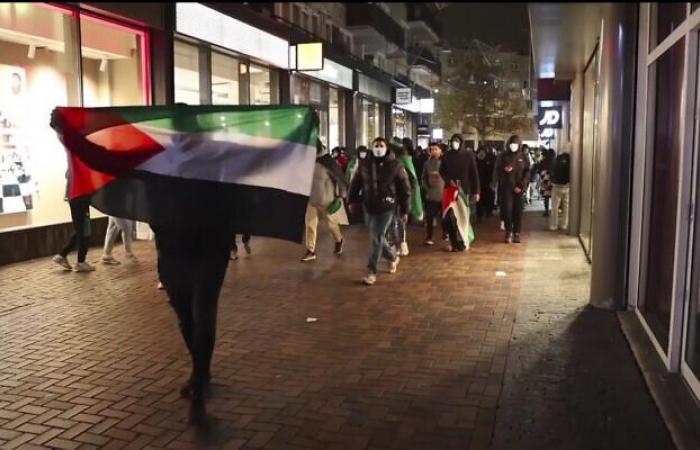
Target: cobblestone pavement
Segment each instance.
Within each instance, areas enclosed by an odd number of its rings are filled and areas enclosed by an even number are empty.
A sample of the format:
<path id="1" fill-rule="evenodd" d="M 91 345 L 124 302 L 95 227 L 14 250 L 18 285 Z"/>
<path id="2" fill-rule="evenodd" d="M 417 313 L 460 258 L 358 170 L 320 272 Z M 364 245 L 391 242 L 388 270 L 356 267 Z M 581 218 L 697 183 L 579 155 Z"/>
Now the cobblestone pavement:
<path id="1" fill-rule="evenodd" d="M 603 387 L 611 398 L 602 414 L 617 408 L 615 419 L 599 430 L 605 433 L 620 427 L 651 443 L 668 444 L 668 439 L 613 316 L 583 311 L 587 269 L 574 239 L 560 237 L 545 245 L 542 233 L 525 234 L 522 246 L 505 246 L 494 222 L 477 230 L 478 240 L 468 254 L 453 254 L 419 245 L 423 233 L 412 227 L 410 256 L 402 259 L 397 275 L 381 273 L 377 284 L 369 289 L 359 283 L 366 263 L 367 235 L 359 226 L 346 229 L 347 249 L 341 258 L 332 256 L 332 243 L 323 235 L 315 262 L 300 264 L 301 246 L 253 238 L 253 254 L 231 263 L 221 299 L 212 396 L 207 408 L 216 419 L 209 433 L 201 433 L 186 424 L 187 403 L 178 397 L 178 388 L 189 376 L 189 361 L 164 293 L 155 289 L 154 250 L 151 242 L 136 243 L 137 263 L 99 268 L 88 274 L 65 273 L 47 259 L 0 267 L 0 449 L 32 448 L 307 449 L 488 449 L 496 426 L 495 445 L 499 448 L 526 448 L 519 443 L 559 433 L 586 414 L 598 414 L 585 397 Z M 556 448 L 562 441 L 550 439 L 537 448 Z M 581 356 L 582 352 L 607 354 L 606 360 Z M 87 260 L 97 260 L 99 249 L 92 249 Z M 589 377 L 607 380 L 587 383 Z M 627 412 L 626 404 L 640 409 Z M 544 391 L 552 382 L 552 395 Z M 542 272 L 545 265 L 554 275 Z"/>

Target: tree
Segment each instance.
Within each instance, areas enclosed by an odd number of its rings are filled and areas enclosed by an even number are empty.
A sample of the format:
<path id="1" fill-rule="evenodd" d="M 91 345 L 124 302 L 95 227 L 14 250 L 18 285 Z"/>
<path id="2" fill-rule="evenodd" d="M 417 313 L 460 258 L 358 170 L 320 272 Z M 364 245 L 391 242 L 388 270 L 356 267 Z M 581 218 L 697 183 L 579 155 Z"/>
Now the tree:
<path id="1" fill-rule="evenodd" d="M 534 121 L 530 116 L 525 99 L 520 90 L 514 90 L 505 82 L 504 69 L 490 61 L 488 51 L 478 47 L 453 56 L 454 62 L 452 74 L 443 82 L 436 100 L 436 120 L 441 127 L 448 130 L 453 129 L 461 130 L 472 129 L 477 132 L 479 140 L 483 140 L 495 133 L 531 133 L 535 127 Z"/>

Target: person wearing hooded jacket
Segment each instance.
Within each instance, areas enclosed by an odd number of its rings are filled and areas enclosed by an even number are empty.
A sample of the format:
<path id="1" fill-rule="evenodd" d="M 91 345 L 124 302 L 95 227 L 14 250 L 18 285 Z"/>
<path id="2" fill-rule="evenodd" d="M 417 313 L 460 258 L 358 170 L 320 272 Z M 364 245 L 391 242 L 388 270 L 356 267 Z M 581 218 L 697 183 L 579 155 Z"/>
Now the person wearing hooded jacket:
<path id="1" fill-rule="evenodd" d="M 464 143 L 462 136 L 459 134 L 454 134 L 451 138 L 448 146 L 448 150 L 443 156 L 440 168 L 440 173 L 444 180 L 446 185 L 450 184 L 462 190 L 464 194 L 469 196 L 474 203 L 478 203 L 480 199 L 480 183 L 478 170 L 473 150 L 469 151 L 463 147 Z M 450 241 L 450 250 L 455 251 L 465 251 L 468 247 L 469 243 L 462 238 L 459 234 L 457 224 L 457 220 L 451 209 L 443 218 L 443 224 L 444 230 L 448 233 Z"/>
<path id="2" fill-rule="evenodd" d="M 507 142 L 505 151 L 498 156 L 494 169 L 492 186 L 500 185 L 502 197 L 501 206 L 505 223 L 505 243 L 520 243 L 521 222 L 523 211 L 523 199 L 525 191 L 529 184 L 529 162 L 521 150 L 521 140 L 519 136 L 513 134 Z"/>
<path id="3" fill-rule="evenodd" d="M 386 236 L 387 231 L 398 208 L 404 222 L 410 210 L 411 194 L 411 188 L 408 176 L 404 167 L 389 150 L 388 142 L 382 137 L 378 137 L 373 142 L 371 155 L 359 167 L 351 183 L 349 193 L 349 204 L 351 212 L 355 212 L 361 203 L 364 207 L 368 224 L 370 240 L 370 254 L 367 268 L 368 274 L 363 278 L 362 282 L 367 285 L 373 285 L 376 281 L 377 267 L 381 255 L 390 263 L 389 273 L 396 272 L 399 261 L 399 257 L 387 241 Z"/>

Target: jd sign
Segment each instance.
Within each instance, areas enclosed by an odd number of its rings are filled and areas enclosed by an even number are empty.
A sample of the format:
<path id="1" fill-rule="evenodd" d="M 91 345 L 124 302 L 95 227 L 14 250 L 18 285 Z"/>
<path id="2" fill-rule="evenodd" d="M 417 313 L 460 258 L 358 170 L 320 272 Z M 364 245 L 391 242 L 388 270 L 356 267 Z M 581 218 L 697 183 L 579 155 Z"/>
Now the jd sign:
<path id="1" fill-rule="evenodd" d="M 539 107 L 538 114 L 538 125 L 540 129 L 545 128 L 556 128 L 558 129 L 562 128 L 562 123 L 561 116 L 562 110 L 561 106 L 551 106 L 549 107 Z"/>

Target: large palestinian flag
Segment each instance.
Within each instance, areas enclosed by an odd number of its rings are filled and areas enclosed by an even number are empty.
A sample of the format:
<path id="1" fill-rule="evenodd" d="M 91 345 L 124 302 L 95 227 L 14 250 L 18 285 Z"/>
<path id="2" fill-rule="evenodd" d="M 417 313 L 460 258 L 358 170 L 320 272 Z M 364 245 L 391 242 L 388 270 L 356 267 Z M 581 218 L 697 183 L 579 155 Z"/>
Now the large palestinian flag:
<path id="1" fill-rule="evenodd" d="M 91 204 L 105 214 L 147 222 L 155 227 L 172 226 L 197 228 L 226 225 L 234 232 L 273 237 L 300 242 L 303 235 L 305 214 L 316 156 L 317 128 L 313 112 L 309 106 L 176 106 L 149 107 L 79 108 L 57 108 L 52 122 L 70 153 L 70 198 L 91 195 Z"/>
<path id="2" fill-rule="evenodd" d="M 468 249 L 475 238 L 474 230 L 470 222 L 470 209 L 468 200 L 462 190 L 450 184 L 448 184 L 443 192 L 442 209 L 442 216 L 445 217 L 450 209 L 453 210 L 456 220 L 458 231 L 461 239 L 464 243 L 467 249 Z"/>

